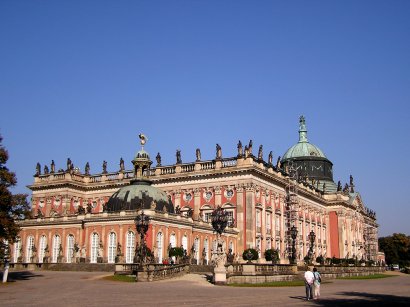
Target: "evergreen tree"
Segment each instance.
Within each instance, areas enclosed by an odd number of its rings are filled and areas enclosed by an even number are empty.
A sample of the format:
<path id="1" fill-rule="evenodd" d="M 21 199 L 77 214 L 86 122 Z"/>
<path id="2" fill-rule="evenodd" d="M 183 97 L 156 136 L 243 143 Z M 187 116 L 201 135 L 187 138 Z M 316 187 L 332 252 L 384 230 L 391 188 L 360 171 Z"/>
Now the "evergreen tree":
<path id="1" fill-rule="evenodd" d="M 0 261 L 3 261 L 7 253 L 7 244 L 13 244 L 19 232 L 19 227 L 16 222 L 19 220 L 23 219 L 30 214 L 30 210 L 26 194 L 19 194 L 13 195 L 9 190 L 9 188 L 15 186 L 17 182 L 15 174 L 9 171 L 5 165 L 8 159 L 8 152 L 2 145 L 2 138 L 0 135 Z"/>

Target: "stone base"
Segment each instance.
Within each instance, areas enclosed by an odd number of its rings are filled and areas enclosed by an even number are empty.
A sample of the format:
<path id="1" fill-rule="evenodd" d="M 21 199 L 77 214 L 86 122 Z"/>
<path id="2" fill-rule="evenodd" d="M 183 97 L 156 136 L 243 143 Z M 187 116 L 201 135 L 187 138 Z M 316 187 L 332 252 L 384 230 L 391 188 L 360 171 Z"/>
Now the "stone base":
<path id="1" fill-rule="evenodd" d="M 213 283 L 216 285 L 226 285 L 227 281 L 226 274 L 226 270 L 225 266 L 220 266 L 222 267 L 215 267 L 214 270 L 213 279 Z"/>

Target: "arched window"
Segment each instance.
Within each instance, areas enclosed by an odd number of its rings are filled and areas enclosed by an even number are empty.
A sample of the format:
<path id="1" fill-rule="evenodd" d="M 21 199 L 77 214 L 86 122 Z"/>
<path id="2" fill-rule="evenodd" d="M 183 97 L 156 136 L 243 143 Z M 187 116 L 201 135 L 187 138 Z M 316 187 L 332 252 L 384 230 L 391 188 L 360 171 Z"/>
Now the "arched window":
<path id="1" fill-rule="evenodd" d="M 47 244 L 47 239 L 45 235 L 43 235 L 40 237 L 39 246 L 38 261 L 39 263 L 43 263 L 45 255 L 45 251 Z"/>
<path id="2" fill-rule="evenodd" d="M 130 231 L 128 231 L 126 241 L 126 263 L 133 263 L 134 254 L 135 244 L 135 236 L 134 232 Z"/>
<path id="3" fill-rule="evenodd" d="M 21 257 L 21 239 L 19 237 L 16 240 L 15 244 L 14 242 L 14 263 L 17 263 L 19 260 L 20 255 Z"/>
<path id="4" fill-rule="evenodd" d="M 170 239 L 170 243 L 171 247 L 176 247 L 176 238 L 175 234 L 171 234 Z"/>
<path id="5" fill-rule="evenodd" d="M 97 233 L 93 233 L 91 236 L 91 247 L 90 262 L 93 263 L 97 263 L 98 252 L 99 248 L 99 236 Z"/>
<path id="6" fill-rule="evenodd" d="M 108 263 L 115 263 L 116 249 L 116 234 L 113 232 L 112 231 L 109 235 L 108 242 Z"/>
<path id="7" fill-rule="evenodd" d="M 182 238 L 182 246 L 185 251 L 188 251 L 188 239 L 186 235 L 185 234 Z"/>
<path id="8" fill-rule="evenodd" d="M 209 242 L 207 237 L 204 241 L 204 260 L 206 265 L 208 264 L 209 258 Z"/>
<path id="9" fill-rule="evenodd" d="M 199 252 L 200 246 L 199 238 L 195 238 L 194 243 L 194 247 L 195 251 L 194 258 L 196 259 L 196 263 L 199 264 L 199 254 L 200 256 Z"/>
<path id="10" fill-rule="evenodd" d="M 26 262 L 31 262 L 32 260 L 33 254 L 34 238 L 33 236 L 29 236 L 27 239 L 26 256 Z"/>
<path id="11" fill-rule="evenodd" d="M 162 232 L 158 232 L 157 236 L 156 237 L 157 254 L 158 262 L 161 263 L 162 263 L 163 259 L 163 236 Z"/>
<path id="12" fill-rule="evenodd" d="M 176 247 L 176 236 L 175 234 L 171 234 L 170 239 L 170 247 Z M 175 264 L 176 258 L 174 255 L 172 258 L 172 262 L 173 260 Z"/>
<path id="13" fill-rule="evenodd" d="M 71 234 L 67 236 L 67 240 L 66 251 L 67 252 L 66 257 L 66 261 L 67 263 L 71 263 L 74 256 L 74 236 Z"/>
<path id="14" fill-rule="evenodd" d="M 55 263 L 58 261 L 58 257 L 60 253 L 61 241 L 61 239 L 59 235 L 54 235 L 53 240 L 52 258 L 52 262 Z"/>
<path id="15" fill-rule="evenodd" d="M 230 249 L 232 254 L 234 254 L 235 253 L 234 248 L 233 242 L 231 240 L 229 243 L 229 249 Z"/>

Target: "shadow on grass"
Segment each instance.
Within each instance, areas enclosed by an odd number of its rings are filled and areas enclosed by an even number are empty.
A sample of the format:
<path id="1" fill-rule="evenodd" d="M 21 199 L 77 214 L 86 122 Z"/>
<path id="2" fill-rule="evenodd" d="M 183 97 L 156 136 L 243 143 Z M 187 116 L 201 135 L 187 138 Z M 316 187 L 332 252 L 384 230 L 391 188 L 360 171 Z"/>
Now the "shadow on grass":
<path id="1" fill-rule="evenodd" d="M 317 300 L 313 300 L 309 301 L 314 305 L 319 306 L 380 306 L 410 306 L 410 297 L 397 296 L 384 294 L 378 294 L 358 292 L 340 292 L 336 294 L 342 296 L 339 298 L 321 298 Z M 299 296 L 301 297 L 290 297 L 292 298 L 301 300 L 305 300 L 305 297 Z"/>
<path id="2" fill-rule="evenodd" d="M 8 282 L 13 282 L 25 280 L 30 280 L 37 277 L 42 277 L 45 275 L 39 274 L 37 274 L 30 271 L 22 271 L 10 272 L 9 270 L 8 277 Z M 2 280 L 3 276 L 3 272 L 1 272 L 0 276 L 0 280 Z"/>

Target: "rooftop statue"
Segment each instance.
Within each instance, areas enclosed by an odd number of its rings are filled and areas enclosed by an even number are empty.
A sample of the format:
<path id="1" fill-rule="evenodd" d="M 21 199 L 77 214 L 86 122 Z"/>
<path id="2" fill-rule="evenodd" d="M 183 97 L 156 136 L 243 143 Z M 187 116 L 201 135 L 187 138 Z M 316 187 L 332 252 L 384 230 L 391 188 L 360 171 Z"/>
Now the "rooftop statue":
<path id="1" fill-rule="evenodd" d="M 88 161 L 85 166 L 85 175 L 89 175 L 90 173 L 90 166 Z"/>
<path id="2" fill-rule="evenodd" d="M 44 174 L 48 174 L 49 173 L 49 169 L 47 165 L 45 165 L 44 168 Z"/>
<path id="3" fill-rule="evenodd" d="M 157 166 L 161 166 L 161 156 L 159 152 L 158 152 L 156 156 Z"/>
<path id="4" fill-rule="evenodd" d="M 55 165 L 54 160 L 52 160 L 51 165 L 51 173 L 55 173 Z"/>
<path id="5" fill-rule="evenodd" d="M 107 173 L 107 163 L 104 159 L 102 167 L 103 169 L 102 173 L 105 174 Z"/>
<path id="6" fill-rule="evenodd" d="M 250 153 L 249 149 L 247 145 L 245 145 L 244 154 L 245 158 L 249 158 L 247 157 L 251 154 Z"/>
<path id="7" fill-rule="evenodd" d="M 124 161 L 122 157 L 120 159 L 120 171 L 124 171 L 125 169 L 124 165 Z"/>
<path id="8" fill-rule="evenodd" d="M 273 153 L 271 150 L 268 157 L 268 164 L 271 165 L 272 165 L 273 157 Z"/>
<path id="9" fill-rule="evenodd" d="M 199 148 L 197 148 L 196 151 L 196 160 L 197 162 L 201 161 L 201 152 Z"/>
<path id="10" fill-rule="evenodd" d="M 276 168 L 277 170 L 281 169 L 281 160 L 280 162 L 281 156 L 278 156 L 276 164 Z"/>
<path id="11" fill-rule="evenodd" d="M 35 176 L 37 176 L 41 175 L 41 166 L 39 162 L 36 164 L 36 171 Z"/>
<path id="12" fill-rule="evenodd" d="M 73 169 L 73 164 L 70 158 L 68 158 L 67 161 L 67 167 L 66 171 L 69 171 Z"/>
<path id="13" fill-rule="evenodd" d="M 181 164 L 182 162 L 181 155 L 181 151 L 178 149 L 176 152 L 176 164 Z"/>
<path id="14" fill-rule="evenodd" d="M 259 147 L 258 156 L 258 160 L 261 160 L 259 161 L 263 160 L 263 145 L 260 145 Z"/>
<path id="15" fill-rule="evenodd" d="M 218 144 L 216 144 L 216 159 L 222 159 L 222 150 L 220 145 Z"/>
<path id="16" fill-rule="evenodd" d="M 241 141 L 239 140 L 237 147 L 238 151 L 238 156 L 240 159 L 243 155 L 243 149 Z"/>
<path id="17" fill-rule="evenodd" d="M 248 148 L 249 152 L 249 155 L 252 155 L 252 149 L 253 143 L 252 138 L 249 142 Z"/>
<path id="18" fill-rule="evenodd" d="M 144 134 L 140 133 L 139 136 L 140 140 L 140 144 L 143 146 L 145 145 L 148 140 L 148 139 Z"/>

